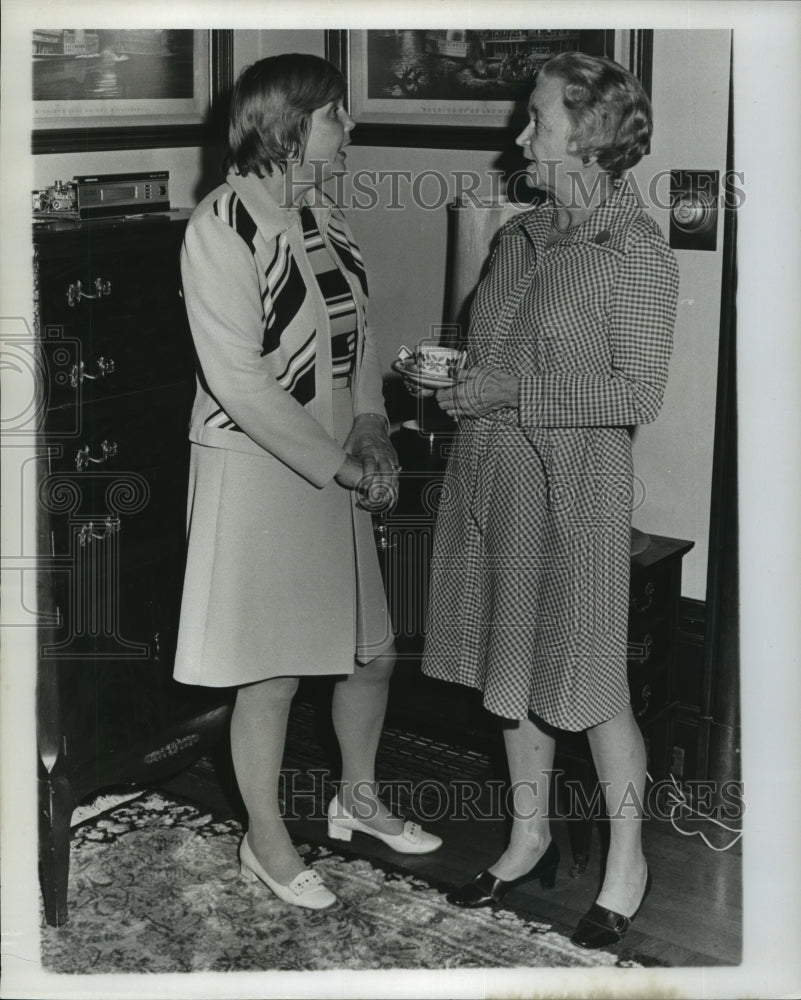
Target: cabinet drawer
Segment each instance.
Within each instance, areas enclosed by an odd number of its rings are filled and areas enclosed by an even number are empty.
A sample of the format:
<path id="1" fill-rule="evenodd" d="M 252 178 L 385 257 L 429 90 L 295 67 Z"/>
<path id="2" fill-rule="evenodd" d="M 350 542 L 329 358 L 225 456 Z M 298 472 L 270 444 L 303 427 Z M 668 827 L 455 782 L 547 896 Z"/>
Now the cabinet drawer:
<path id="1" fill-rule="evenodd" d="M 184 227 L 156 219 L 138 228 L 123 224 L 85 228 L 76 232 L 60 234 L 60 239 L 44 237 L 38 241 L 37 268 L 41 349 L 48 373 L 49 405 L 53 407 L 125 393 L 194 377 L 193 351 L 180 290 L 180 246 Z"/>
<path id="2" fill-rule="evenodd" d="M 173 385 L 105 400 L 86 402 L 79 408 L 64 407 L 48 412 L 45 429 L 49 442 L 58 453 L 51 456 L 50 472 L 80 472 L 90 475 L 95 471 L 141 471 L 169 463 L 175 455 L 183 455 L 188 449 L 188 429 L 195 386 L 185 383 Z"/>
<path id="3" fill-rule="evenodd" d="M 49 557 L 70 568 L 86 548 L 110 551 L 113 544 L 113 559 L 123 573 L 140 564 L 157 564 L 165 547 L 183 543 L 186 534 L 187 476 L 186 464 L 176 464 L 139 473 L 98 473 L 89 478 L 77 473 L 54 473 L 42 481 L 42 502 L 49 513 Z"/>
<path id="4" fill-rule="evenodd" d="M 672 704 L 672 698 L 670 688 L 670 672 L 667 663 L 644 670 L 629 669 L 628 674 L 632 711 L 640 726 L 644 726 Z"/>
<path id="5" fill-rule="evenodd" d="M 48 408 L 56 408 L 67 404 L 79 405 L 88 400 L 97 400 L 184 381 L 195 381 L 195 355 L 185 314 L 181 305 L 149 317 L 133 314 L 89 327 L 76 324 L 46 327 L 39 345 L 48 377 Z"/>
<path id="6" fill-rule="evenodd" d="M 645 622 L 660 616 L 668 615 L 677 596 L 675 591 L 673 565 L 664 562 L 649 568 L 633 570 L 630 585 L 629 609 L 630 623 Z"/>
<path id="7" fill-rule="evenodd" d="M 56 249 L 48 246 L 40 247 L 38 262 L 41 316 L 45 323 L 83 323 L 88 327 L 136 311 L 155 315 L 165 307 L 173 307 L 180 287 L 180 232 L 156 226 L 148 234 L 139 234 L 136 241 L 127 241 L 102 230 L 86 232 L 66 241 Z"/>
<path id="8" fill-rule="evenodd" d="M 662 662 L 669 658 L 671 653 L 673 640 L 673 631 L 668 618 L 649 623 L 638 623 L 630 621 L 628 635 L 627 659 L 630 668 L 641 668 Z"/>
<path id="9" fill-rule="evenodd" d="M 51 411 L 49 415 L 51 449 L 47 472 L 40 485 L 38 501 L 48 516 L 50 556 L 74 560 L 87 545 L 99 549 L 113 547 L 123 571 L 143 561 L 156 559 L 163 544 L 184 540 L 189 455 L 188 424 L 192 391 L 185 384 L 81 406 Z M 55 435 L 55 428 L 63 428 L 63 436 Z"/>
<path id="10" fill-rule="evenodd" d="M 220 692 L 177 684 L 172 678 L 172 666 L 180 609 L 183 564 L 176 551 L 165 551 L 160 566 L 143 566 L 127 575 L 113 617 L 96 608 L 94 618 L 84 620 L 74 615 L 74 594 L 62 594 L 59 601 L 63 622 L 46 651 L 48 669 L 53 671 L 58 693 L 61 732 L 66 735 L 60 749 L 73 765 L 96 761 L 107 753 L 124 751 L 126 747 L 150 738 L 156 740 L 165 727 L 182 718 L 189 718 L 221 702 Z"/>

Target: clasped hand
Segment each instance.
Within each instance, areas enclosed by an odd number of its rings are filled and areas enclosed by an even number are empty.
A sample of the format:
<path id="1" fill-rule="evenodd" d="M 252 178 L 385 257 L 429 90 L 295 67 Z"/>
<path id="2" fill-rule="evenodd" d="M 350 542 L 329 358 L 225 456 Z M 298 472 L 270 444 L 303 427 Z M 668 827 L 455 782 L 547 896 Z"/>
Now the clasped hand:
<path id="1" fill-rule="evenodd" d="M 477 365 L 459 372 L 455 385 L 436 391 L 436 401 L 439 407 L 453 418 L 468 417 L 474 418 L 483 416 L 495 410 L 506 407 L 517 407 L 519 383 L 517 376 L 497 367 L 486 365 Z"/>
<path id="2" fill-rule="evenodd" d="M 356 418 L 352 429 L 343 446 L 349 456 L 335 477 L 338 483 L 346 488 L 355 490 L 358 496 L 357 505 L 373 513 L 393 506 L 397 499 L 399 468 L 397 454 L 388 436 L 385 419 L 377 414 L 360 414 Z"/>

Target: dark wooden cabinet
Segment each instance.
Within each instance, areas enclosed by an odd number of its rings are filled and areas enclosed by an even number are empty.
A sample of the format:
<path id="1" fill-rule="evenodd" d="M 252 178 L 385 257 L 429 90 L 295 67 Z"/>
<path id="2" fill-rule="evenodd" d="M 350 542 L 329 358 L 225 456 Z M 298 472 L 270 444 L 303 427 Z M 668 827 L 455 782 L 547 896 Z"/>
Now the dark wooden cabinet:
<path id="1" fill-rule="evenodd" d="M 177 213 L 149 219 L 50 225 L 36 231 L 34 238 L 38 345 L 45 384 L 39 429 L 38 514 L 39 605 L 47 624 L 40 628 L 37 688 L 41 876 L 47 921 L 58 925 L 66 920 L 70 815 L 79 801 L 104 786 L 147 783 L 190 763 L 217 739 L 230 711 L 228 693 L 177 684 L 171 679 L 183 577 L 188 457 L 188 422 L 194 390 L 194 355 L 180 292 L 179 251 L 187 216 Z"/>

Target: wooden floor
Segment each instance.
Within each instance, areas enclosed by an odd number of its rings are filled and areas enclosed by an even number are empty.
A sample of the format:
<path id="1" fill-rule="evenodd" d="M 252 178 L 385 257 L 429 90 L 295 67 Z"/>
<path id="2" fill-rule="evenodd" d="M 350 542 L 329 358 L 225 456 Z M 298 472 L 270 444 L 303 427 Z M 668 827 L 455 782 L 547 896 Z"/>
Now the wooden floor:
<path id="1" fill-rule="evenodd" d="M 740 962 L 742 913 L 740 842 L 727 851 L 715 852 L 701 841 L 700 830 L 718 847 L 734 839 L 706 823 L 686 819 L 679 824 L 693 835 L 683 836 L 666 820 L 650 818 L 644 822 L 644 847 L 653 879 L 653 890 L 619 950 L 655 964 L 678 966 L 736 965 Z M 455 776 L 478 779 L 483 785 L 496 774 L 498 764 L 489 756 L 467 747 L 428 741 L 389 729 L 378 753 L 378 778 L 406 778 L 416 791 L 428 783 L 424 795 L 401 799 L 406 818 L 414 818 L 410 806 L 427 815 L 446 814 L 430 821 L 418 815 L 428 828 L 443 837 L 443 847 L 432 856 L 398 855 L 374 838 L 354 833 L 352 844 L 337 843 L 339 849 L 381 860 L 426 879 L 442 889 L 461 884 L 497 858 L 506 840 L 506 823 L 485 797 L 478 802 L 484 813 L 495 812 L 495 818 L 471 817 L 456 820 L 440 807 L 431 775 L 446 783 Z M 290 723 L 284 767 L 296 772 L 292 780 L 299 795 L 290 796 L 296 818 L 285 820 L 296 843 L 327 842 L 324 812 L 336 773 L 335 752 L 324 735 L 309 732 L 308 708 L 300 707 Z M 537 882 L 515 889 L 503 905 L 569 933 L 597 895 L 600 883 L 602 840 L 599 826 L 594 828 L 589 866 L 579 877 L 570 877 L 571 853 L 568 819 L 554 819 L 551 830 L 563 857 L 554 890 L 542 890 Z M 223 747 L 217 761 L 206 760 L 160 786 L 222 814 L 244 815 Z M 317 777 L 308 773 L 313 767 L 321 770 Z"/>

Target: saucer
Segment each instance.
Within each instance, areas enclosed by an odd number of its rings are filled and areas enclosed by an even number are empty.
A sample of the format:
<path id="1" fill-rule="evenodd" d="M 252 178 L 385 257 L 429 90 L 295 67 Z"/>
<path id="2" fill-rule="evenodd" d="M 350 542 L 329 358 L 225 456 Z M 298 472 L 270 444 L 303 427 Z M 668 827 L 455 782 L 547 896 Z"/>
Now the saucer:
<path id="1" fill-rule="evenodd" d="M 397 359 L 390 364 L 392 369 L 416 385 L 423 388 L 436 389 L 449 387 L 455 384 L 456 380 L 450 376 L 430 373 L 425 373 L 418 370 L 412 371 L 409 367 L 413 362 L 409 360 L 404 361 Z"/>

